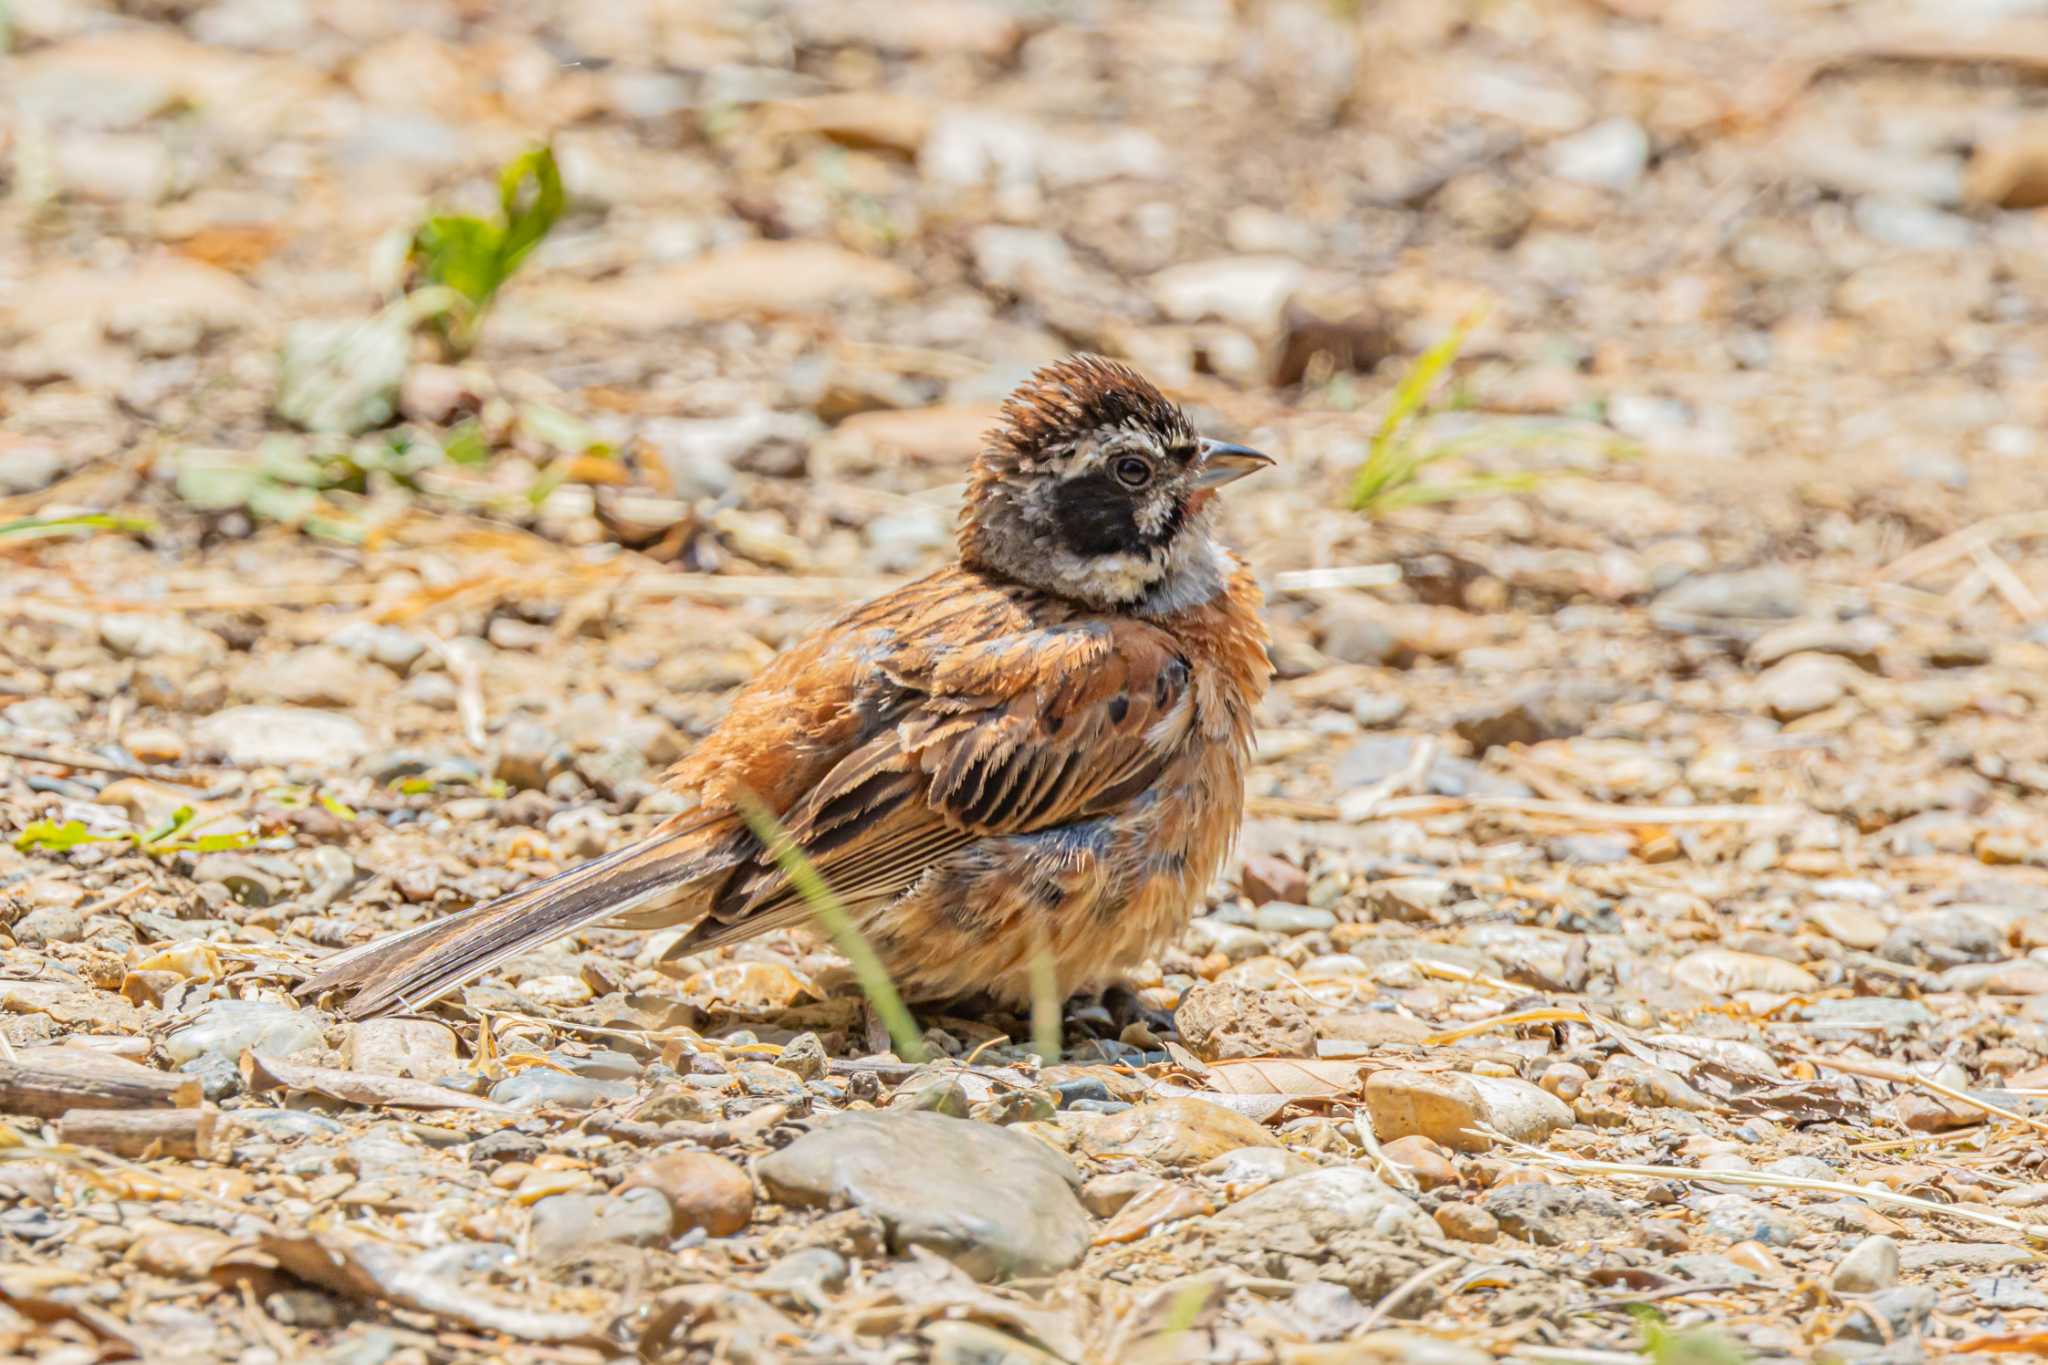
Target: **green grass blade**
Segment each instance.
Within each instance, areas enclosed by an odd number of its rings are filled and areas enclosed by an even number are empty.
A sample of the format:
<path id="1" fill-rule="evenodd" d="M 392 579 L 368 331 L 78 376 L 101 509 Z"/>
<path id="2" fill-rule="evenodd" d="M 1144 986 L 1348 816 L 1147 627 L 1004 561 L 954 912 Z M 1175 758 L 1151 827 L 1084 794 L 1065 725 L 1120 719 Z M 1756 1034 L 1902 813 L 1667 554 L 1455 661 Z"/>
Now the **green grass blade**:
<path id="1" fill-rule="evenodd" d="M 1058 983 L 1056 958 L 1048 945 L 1042 941 L 1034 951 L 1029 965 L 1032 1004 L 1031 1011 L 1033 1047 L 1043 1066 L 1059 1063 L 1062 1049 L 1062 995 Z"/>
<path id="2" fill-rule="evenodd" d="M 737 798 L 744 818 L 835 946 L 848 959 L 863 993 L 883 1021 L 901 1059 L 919 1065 L 930 1059 L 920 1031 L 880 958 L 807 856 L 797 847 L 772 812 L 756 798 L 744 792 Z"/>
<path id="3" fill-rule="evenodd" d="M 0 522 L 0 537 L 17 536 L 27 538 L 61 535 L 79 532 L 114 531 L 126 533 L 140 533 L 154 530 L 154 523 L 147 520 L 103 514 L 73 514 L 53 517 L 29 517 Z"/>

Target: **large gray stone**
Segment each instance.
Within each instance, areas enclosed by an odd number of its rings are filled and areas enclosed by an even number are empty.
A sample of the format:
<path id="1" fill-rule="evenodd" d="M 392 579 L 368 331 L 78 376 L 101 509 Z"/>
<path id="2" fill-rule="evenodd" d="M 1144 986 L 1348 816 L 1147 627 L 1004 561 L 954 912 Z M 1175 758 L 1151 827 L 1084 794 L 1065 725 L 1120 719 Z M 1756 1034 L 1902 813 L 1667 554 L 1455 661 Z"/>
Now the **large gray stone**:
<path id="1" fill-rule="evenodd" d="M 1035 1139 L 1006 1129 L 923 1110 L 845 1114 L 758 1162 L 757 1175 L 772 1200 L 801 1207 L 856 1206 L 877 1215 L 886 1226 L 893 1249 L 917 1245 L 942 1254 L 980 1280 L 1056 1272 L 1078 1261 L 1089 1245 L 1089 1220 L 1075 1193 L 1080 1176 L 1065 1159 Z"/>

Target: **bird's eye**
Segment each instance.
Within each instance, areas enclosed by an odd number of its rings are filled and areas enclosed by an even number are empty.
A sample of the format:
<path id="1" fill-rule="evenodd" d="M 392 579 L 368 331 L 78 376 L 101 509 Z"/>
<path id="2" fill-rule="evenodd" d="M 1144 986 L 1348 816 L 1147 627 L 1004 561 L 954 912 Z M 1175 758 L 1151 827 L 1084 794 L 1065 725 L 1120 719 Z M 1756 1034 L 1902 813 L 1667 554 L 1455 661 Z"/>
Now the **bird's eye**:
<path id="1" fill-rule="evenodd" d="M 1116 478 L 1127 488 L 1135 490 L 1145 487 L 1153 478 L 1153 471 L 1149 463 L 1143 459 L 1135 456 L 1125 456 L 1116 461 L 1113 468 Z"/>

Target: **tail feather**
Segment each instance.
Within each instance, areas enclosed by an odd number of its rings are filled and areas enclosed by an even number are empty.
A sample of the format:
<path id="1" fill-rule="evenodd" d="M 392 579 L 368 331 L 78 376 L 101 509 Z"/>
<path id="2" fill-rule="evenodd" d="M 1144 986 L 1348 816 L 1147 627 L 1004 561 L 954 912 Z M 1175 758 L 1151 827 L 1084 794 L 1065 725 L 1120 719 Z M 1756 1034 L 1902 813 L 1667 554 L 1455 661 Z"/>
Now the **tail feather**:
<path id="1" fill-rule="evenodd" d="M 505 961 L 571 933 L 630 911 L 641 921 L 683 922 L 702 911 L 717 874 L 730 868 L 740 856 L 733 840 L 716 830 L 677 831 L 670 829 L 494 900 L 330 957 L 297 991 L 303 997 L 340 989 L 354 993 L 342 1010 L 350 1018 L 364 1018 L 399 1007 L 417 1009 L 453 991 Z"/>

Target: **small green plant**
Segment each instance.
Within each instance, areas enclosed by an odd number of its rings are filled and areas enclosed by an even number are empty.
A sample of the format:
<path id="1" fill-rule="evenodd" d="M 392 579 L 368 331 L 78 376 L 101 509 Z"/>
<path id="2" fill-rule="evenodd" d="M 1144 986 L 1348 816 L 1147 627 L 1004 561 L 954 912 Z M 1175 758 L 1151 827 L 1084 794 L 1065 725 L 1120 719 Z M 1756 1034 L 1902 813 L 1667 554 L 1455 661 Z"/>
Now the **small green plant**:
<path id="1" fill-rule="evenodd" d="M 12 842 L 19 851 L 61 852 L 88 844 L 127 844 L 154 858 L 182 852 L 207 853 L 244 848 L 255 842 L 255 832 L 248 830 L 188 835 L 184 833 L 196 817 L 190 806 L 179 807 L 166 822 L 147 831 L 110 834 L 93 834 L 82 821 L 32 821 Z"/>
<path id="2" fill-rule="evenodd" d="M 1642 1337 L 1641 1349 L 1652 1365 L 1746 1365 L 1747 1355 L 1739 1346 L 1720 1334 L 1704 1328 L 1673 1330 L 1664 1315 L 1650 1304 L 1626 1304 L 1625 1309 L 1636 1322 Z"/>
<path id="3" fill-rule="evenodd" d="M 422 285 L 447 289 L 453 296 L 440 322 L 451 351 L 462 356 L 474 347 L 483 319 L 497 293 L 554 227 L 567 205 L 564 187 L 552 150 L 544 145 L 513 160 L 499 176 L 500 215 L 495 223 L 472 215 L 434 215 L 418 228 L 411 244 L 410 261 Z"/>
<path id="4" fill-rule="evenodd" d="M 768 808 L 753 796 L 744 793 L 738 798 L 742 813 L 755 837 L 764 845 L 818 923 L 849 962 L 862 991 L 886 1027 L 899 1056 L 907 1063 L 923 1064 L 930 1055 L 914 1019 L 878 955 L 855 924 L 836 894 Z"/>
<path id="5" fill-rule="evenodd" d="M 1438 411 L 1431 400 L 1444 373 L 1456 359 L 1480 318 L 1476 315 L 1463 318 L 1448 335 L 1420 355 L 1396 387 L 1389 410 L 1372 438 L 1366 459 L 1354 476 L 1348 502 L 1353 509 L 1376 515 L 1401 507 L 1479 496 L 1526 492 L 1567 470 L 1524 471 L 1424 482 L 1421 475 L 1430 465 L 1489 447 L 1530 447 L 1579 441 L 1573 433 L 1508 426 L 1488 426 L 1434 443 L 1425 443 L 1422 432 L 1425 422 Z M 1606 440 L 1602 455 L 1611 458 L 1631 451 L 1624 441 Z"/>
<path id="6" fill-rule="evenodd" d="M 141 519 L 101 514 L 75 514 L 49 517 L 28 517 L 0 522 L 0 538 L 40 538 L 107 531 L 126 533 L 143 533 L 154 529 L 154 523 Z"/>

